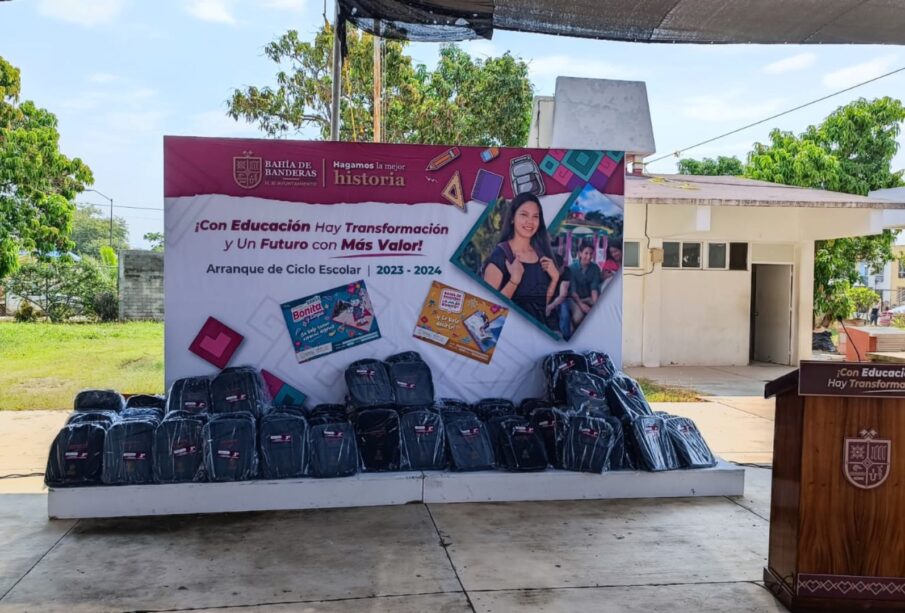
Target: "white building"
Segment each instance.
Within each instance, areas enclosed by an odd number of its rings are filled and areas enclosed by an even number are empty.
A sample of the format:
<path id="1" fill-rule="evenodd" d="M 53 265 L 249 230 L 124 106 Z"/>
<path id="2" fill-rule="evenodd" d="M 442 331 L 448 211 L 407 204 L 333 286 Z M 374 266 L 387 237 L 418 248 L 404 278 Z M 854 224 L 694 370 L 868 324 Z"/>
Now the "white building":
<path id="1" fill-rule="evenodd" d="M 753 361 L 793 364 L 812 355 L 814 242 L 819 240 L 878 233 L 885 228 L 905 227 L 905 197 L 887 200 L 780 185 L 734 177 L 628 175 L 626 182 L 624 248 L 623 359 L 624 365 L 743 365 Z M 655 151 L 644 83 L 559 78 L 554 101 L 547 98 L 536 103 L 529 146 L 623 150 L 636 160 Z M 620 104 L 629 105 L 616 122 L 603 122 L 598 130 L 592 118 L 605 116 Z"/>

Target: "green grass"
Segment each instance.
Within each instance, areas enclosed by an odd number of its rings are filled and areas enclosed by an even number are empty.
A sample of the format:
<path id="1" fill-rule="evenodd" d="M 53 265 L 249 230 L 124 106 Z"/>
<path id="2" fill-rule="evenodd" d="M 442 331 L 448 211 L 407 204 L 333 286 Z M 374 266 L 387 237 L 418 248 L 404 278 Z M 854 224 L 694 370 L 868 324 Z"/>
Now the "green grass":
<path id="1" fill-rule="evenodd" d="M 163 393 L 163 324 L 158 322 L 142 322 L 103 324 L 59 324 L 37 323 L 31 324 L 0 322 L 0 410 L 45 409 L 70 409 L 74 395 L 84 388 L 113 388 L 125 393 Z"/>
<path id="2" fill-rule="evenodd" d="M 658 384 L 648 379 L 642 378 L 637 379 L 648 402 L 696 402 L 701 400 L 699 392 L 689 389 Z"/>

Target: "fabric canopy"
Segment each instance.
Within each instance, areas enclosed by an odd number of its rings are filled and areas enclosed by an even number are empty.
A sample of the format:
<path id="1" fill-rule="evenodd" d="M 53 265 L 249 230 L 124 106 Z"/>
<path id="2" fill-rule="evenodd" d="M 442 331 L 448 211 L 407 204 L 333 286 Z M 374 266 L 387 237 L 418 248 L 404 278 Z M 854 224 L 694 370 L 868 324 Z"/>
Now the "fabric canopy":
<path id="1" fill-rule="evenodd" d="M 832 43 L 868 44 L 905 44 L 905 0 L 634 0 L 496 0 L 339 0 L 340 16 L 366 31 L 387 38 L 440 42 L 491 37 L 494 29 L 623 41 L 675 43 L 726 43 L 799 44 Z"/>

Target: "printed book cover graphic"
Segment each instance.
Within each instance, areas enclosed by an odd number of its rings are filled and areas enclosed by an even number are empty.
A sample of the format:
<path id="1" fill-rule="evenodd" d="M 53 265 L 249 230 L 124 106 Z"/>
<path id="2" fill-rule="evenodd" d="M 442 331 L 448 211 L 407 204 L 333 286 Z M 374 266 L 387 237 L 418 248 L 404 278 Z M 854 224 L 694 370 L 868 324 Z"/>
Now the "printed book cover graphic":
<path id="1" fill-rule="evenodd" d="M 320 292 L 281 305 L 297 360 L 301 363 L 380 338 L 380 332 L 372 304 L 364 281 L 360 280 L 349 284 Z"/>
<path id="2" fill-rule="evenodd" d="M 438 282 L 433 281 L 413 333 L 416 338 L 439 346 L 453 352 L 486 364 L 490 362 L 504 326 L 509 310 L 501 305 L 487 301 L 465 292 Z"/>

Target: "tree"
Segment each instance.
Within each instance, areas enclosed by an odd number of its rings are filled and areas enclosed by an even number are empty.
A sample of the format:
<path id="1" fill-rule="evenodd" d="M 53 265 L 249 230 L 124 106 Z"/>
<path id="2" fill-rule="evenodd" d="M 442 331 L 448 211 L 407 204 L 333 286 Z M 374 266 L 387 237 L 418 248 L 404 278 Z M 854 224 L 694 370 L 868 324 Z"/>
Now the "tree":
<path id="1" fill-rule="evenodd" d="M 818 125 L 811 125 L 800 135 L 778 130 L 771 130 L 768 143 L 755 143 L 743 169 L 746 177 L 777 183 L 864 195 L 870 191 L 903 185 L 903 171 L 891 171 L 891 162 L 900 147 L 897 141 L 905 115 L 905 108 L 899 100 L 885 97 L 872 100 L 859 99 L 837 109 Z M 859 279 L 857 262 L 865 262 L 875 269 L 880 269 L 895 257 L 892 249 L 898 232 L 885 231 L 877 235 L 818 241 L 815 254 L 814 310 L 820 324 L 824 326 L 835 319 L 849 316 L 855 307 L 848 292 Z M 694 163 L 689 168 L 698 168 Z"/>
<path id="2" fill-rule="evenodd" d="M 154 252 L 163 252 L 165 243 L 165 238 L 163 232 L 151 232 L 144 234 L 143 239 L 151 244 L 150 250 Z"/>
<path id="3" fill-rule="evenodd" d="M 0 57 L 0 279 L 14 271 L 18 264 L 18 253 L 23 250 L 40 254 L 55 251 L 66 252 L 72 247 L 69 237 L 74 206 L 73 199 L 93 181 L 90 168 L 77 158 L 70 159 L 60 152 L 56 116 L 28 101 L 20 102 L 20 71 Z"/>
<path id="4" fill-rule="evenodd" d="M 22 264 L 16 272 L 10 276 L 5 285 L 6 291 L 17 296 L 39 308 L 54 323 L 59 323 L 74 315 L 94 314 L 92 306 L 96 296 L 108 292 L 115 292 L 115 288 L 96 262 L 90 258 L 83 258 L 79 263 L 60 258 L 49 260 L 33 260 Z"/>
<path id="5" fill-rule="evenodd" d="M 680 159 L 678 163 L 679 174 L 696 175 L 725 176 L 740 176 L 744 174 L 744 166 L 742 162 L 734 156 L 730 157 L 726 156 L 719 156 L 715 159 L 709 158 L 705 158 L 698 160 L 691 158 Z"/>
<path id="6" fill-rule="evenodd" d="M 899 147 L 897 140 L 905 114 L 905 108 L 900 101 L 885 97 L 872 100 L 859 99 L 837 109 L 820 124 L 810 126 L 799 136 L 775 130 L 770 133 L 770 145 L 756 143 L 749 157 L 745 173 L 747 177 L 781 183 L 865 195 L 870 191 L 902 185 L 903 171 L 891 171 L 891 162 Z M 847 292 L 858 279 L 857 264 L 861 260 L 877 270 L 896 257 L 892 250 L 898 232 L 886 231 L 876 235 L 817 242 L 815 257 L 814 309 L 824 325 L 841 316 L 848 316 L 851 306 L 846 304 Z"/>
<path id="7" fill-rule="evenodd" d="M 110 224 L 109 217 L 99 208 L 92 205 L 76 207 L 73 215 L 70 236 L 74 245 L 72 250 L 79 255 L 99 258 L 101 247 L 110 246 Z M 128 239 L 128 226 L 126 221 L 119 217 L 114 217 L 112 247 L 117 252 L 129 248 Z"/>
<path id="8" fill-rule="evenodd" d="M 430 71 L 423 65 L 414 66 L 411 58 L 404 53 L 406 42 L 385 41 L 382 63 L 384 96 L 384 141 L 396 143 L 452 143 L 468 145 L 524 145 L 528 134 L 533 93 L 526 63 L 507 54 L 497 58 L 476 60 L 454 45 L 443 46 L 436 70 Z M 291 30 L 265 46 L 265 54 L 278 65 L 275 86 L 250 86 L 235 90 L 228 102 L 228 116 L 254 123 L 269 136 L 277 137 L 315 127 L 323 139 L 329 136 L 331 119 L 331 67 L 333 31 L 327 23 L 315 36 L 313 42 L 300 41 L 297 31 Z M 340 139 L 348 141 L 371 141 L 373 136 L 373 36 L 350 28 L 347 37 L 348 53 L 343 70 Z"/>
<path id="9" fill-rule="evenodd" d="M 849 296 L 852 302 L 854 308 L 854 312 L 859 313 L 868 313 L 873 306 L 877 304 L 880 299 L 879 293 L 875 290 L 867 287 L 860 286 L 851 288 L 849 292 Z"/>

